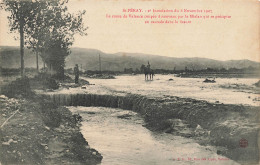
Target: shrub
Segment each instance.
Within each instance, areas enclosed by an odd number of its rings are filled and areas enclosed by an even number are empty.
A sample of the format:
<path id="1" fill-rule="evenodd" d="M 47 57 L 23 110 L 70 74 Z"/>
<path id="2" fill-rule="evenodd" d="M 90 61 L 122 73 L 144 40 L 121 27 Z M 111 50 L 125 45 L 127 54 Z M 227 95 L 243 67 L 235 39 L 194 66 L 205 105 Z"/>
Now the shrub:
<path id="1" fill-rule="evenodd" d="M 19 78 L 14 81 L 13 81 L 9 84 L 5 86 L 1 87 L 1 93 L 7 96 L 8 97 L 16 97 L 18 96 L 28 98 L 28 97 L 32 97 L 34 94 L 31 89 L 29 81 L 29 78 L 25 77 L 21 78 Z"/>
<path id="2" fill-rule="evenodd" d="M 55 79 L 53 78 L 48 78 L 44 80 L 44 85 L 46 88 L 53 89 L 58 89 L 59 87 L 59 86 Z"/>
<path id="3" fill-rule="evenodd" d="M 38 85 L 42 86 L 43 88 L 52 89 L 54 90 L 59 88 L 59 86 L 56 80 L 54 79 L 56 78 L 50 77 L 52 76 L 46 73 L 39 73 L 39 74 L 35 76 L 32 80 Z"/>

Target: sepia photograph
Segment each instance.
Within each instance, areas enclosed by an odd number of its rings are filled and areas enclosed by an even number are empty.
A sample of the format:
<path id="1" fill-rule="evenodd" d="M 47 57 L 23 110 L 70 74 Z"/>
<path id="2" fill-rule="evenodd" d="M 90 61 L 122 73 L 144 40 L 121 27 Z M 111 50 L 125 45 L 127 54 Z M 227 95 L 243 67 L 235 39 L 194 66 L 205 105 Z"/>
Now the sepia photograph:
<path id="1" fill-rule="evenodd" d="M 260 9 L 260 0 L 77 0 L 0 0 L 0 165 L 154 165 L 260 165 Z"/>

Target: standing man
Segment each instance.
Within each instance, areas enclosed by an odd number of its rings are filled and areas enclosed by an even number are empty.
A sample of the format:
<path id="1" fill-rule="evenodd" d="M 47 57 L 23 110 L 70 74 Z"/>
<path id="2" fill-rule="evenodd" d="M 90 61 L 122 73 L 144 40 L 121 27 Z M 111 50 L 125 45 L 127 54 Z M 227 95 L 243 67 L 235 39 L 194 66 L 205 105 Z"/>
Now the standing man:
<path id="1" fill-rule="evenodd" d="M 79 82 L 78 83 L 79 79 L 79 71 L 78 64 L 76 64 L 74 68 L 75 80 L 75 84 L 78 84 Z"/>
<path id="2" fill-rule="evenodd" d="M 148 64 L 147 67 L 150 72 L 150 64 L 148 60 Z"/>

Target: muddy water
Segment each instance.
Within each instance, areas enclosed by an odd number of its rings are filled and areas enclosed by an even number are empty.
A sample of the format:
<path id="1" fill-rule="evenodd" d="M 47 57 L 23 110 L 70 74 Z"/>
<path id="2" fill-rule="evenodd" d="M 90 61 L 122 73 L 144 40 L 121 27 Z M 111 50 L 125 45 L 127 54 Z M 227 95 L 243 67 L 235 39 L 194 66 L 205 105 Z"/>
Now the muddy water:
<path id="1" fill-rule="evenodd" d="M 235 162 L 224 157 L 216 154 L 216 150 L 214 147 L 206 146 L 201 146 L 190 139 L 165 133 L 154 133 L 143 127 L 144 123 L 143 119 L 137 114 L 133 112 L 124 110 L 100 107 L 68 107 L 74 113 L 78 113 L 83 117 L 82 128 L 81 126 L 82 133 L 91 147 L 99 151 L 103 155 L 102 165 L 117 165 L 150 164 L 148 165 L 157 164 L 161 164 L 165 165 L 178 164 L 236 164 Z"/>
<path id="2" fill-rule="evenodd" d="M 215 83 L 203 83 L 204 78 L 186 78 L 174 77 L 174 75 L 156 75 L 153 81 L 145 81 L 143 75 L 136 75 L 134 76 L 117 76 L 116 79 L 92 79 L 84 78 L 97 86 L 101 86 L 114 91 L 124 92 L 128 93 L 146 95 L 146 96 L 163 97 L 167 95 L 171 96 L 175 96 L 187 98 L 191 98 L 200 100 L 204 100 L 215 103 L 217 101 L 221 103 L 228 104 L 243 104 L 247 105 L 260 106 L 259 87 L 257 90 L 254 84 L 260 79 L 238 78 L 217 78 Z M 172 82 L 168 80 L 172 78 Z"/>

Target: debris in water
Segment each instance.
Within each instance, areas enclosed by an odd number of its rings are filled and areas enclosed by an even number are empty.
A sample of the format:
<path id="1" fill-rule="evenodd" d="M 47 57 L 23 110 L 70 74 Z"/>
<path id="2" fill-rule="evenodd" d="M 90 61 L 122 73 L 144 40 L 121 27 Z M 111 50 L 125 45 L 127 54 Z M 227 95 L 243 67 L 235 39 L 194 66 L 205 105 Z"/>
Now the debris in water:
<path id="1" fill-rule="evenodd" d="M 133 115 L 128 114 L 124 114 L 116 117 L 119 117 L 117 118 L 126 119 L 131 119 L 129 118 Z"/>
<path id="2" fill-rule="evenodd" d="M 87 111 L 89 112 L 85 112 L 83 113 L 90 114 L 97 114 L 95 112 L 91 112 Z"/>
<path id="3" fill-rule="evenodd" d="M 203 82 L 208 83 L 215 83 L 215 81 L 216 83 L 215 78 L 211 80 L 211 79 L 206 78 Z"/>

